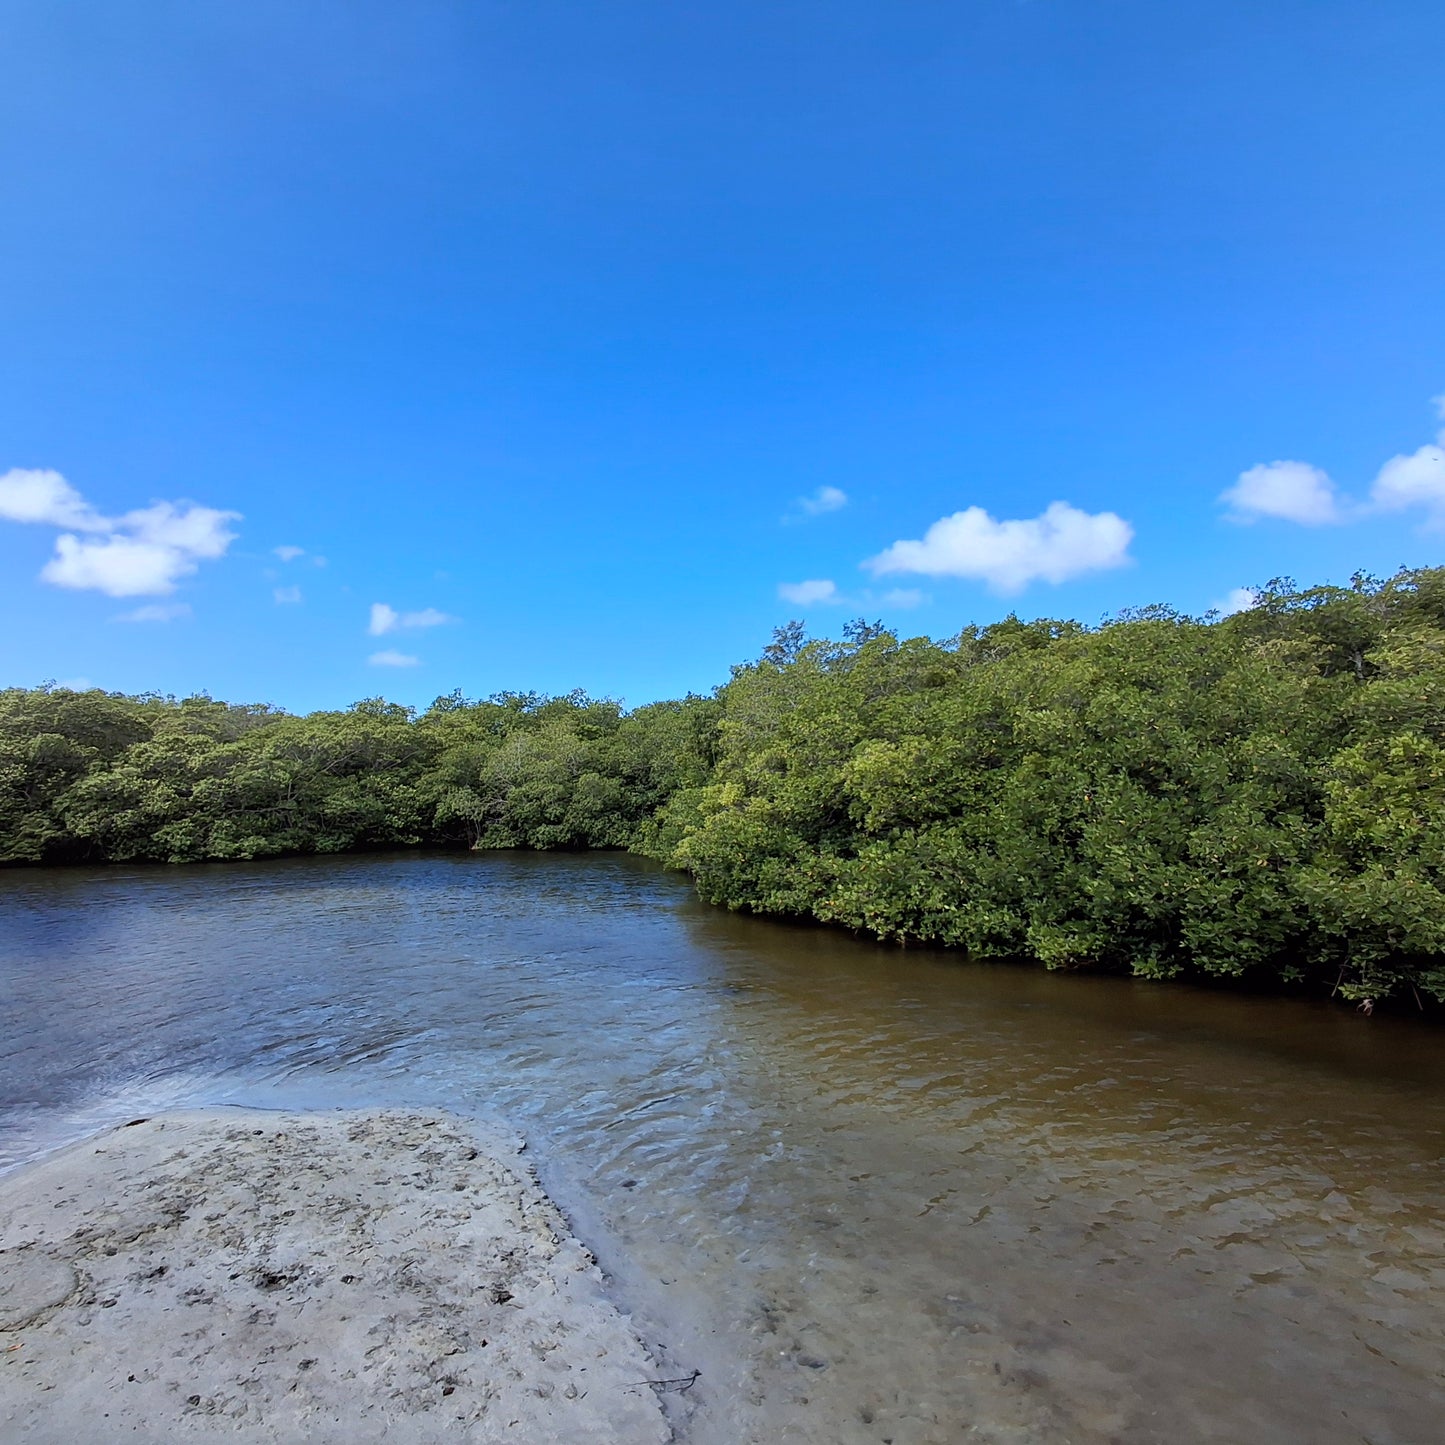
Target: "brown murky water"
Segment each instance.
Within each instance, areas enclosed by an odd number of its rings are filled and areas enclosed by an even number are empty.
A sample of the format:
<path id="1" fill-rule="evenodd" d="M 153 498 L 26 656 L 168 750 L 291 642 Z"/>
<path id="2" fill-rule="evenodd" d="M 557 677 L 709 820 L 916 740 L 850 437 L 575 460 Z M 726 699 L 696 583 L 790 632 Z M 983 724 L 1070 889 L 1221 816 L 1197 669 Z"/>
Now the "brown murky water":
<path id="1" fill-rule="evenodd" d="M 1445 1438 L 1445 1060 L 1439 1031 L 1327 1007 L 999 968 L 870 947 L 839 935 L 729 916 L 697 904 L 685 882 L 629 857 L 506 855 L 345 858 L 175 870 L 21 871 L 0 874 L 0 1160 L 14 1164 L 101 1124 L 166 1105 L 432 1103 L 510 1123 L 533 1140 L 544 1179 L 595 1247 L 672 1375 L 704 1371 L 695 1389 L 674 1398 L 680 1435 L 701 1445 L 759 1442 L 1287 1442 L 1422 1445 Z"/>

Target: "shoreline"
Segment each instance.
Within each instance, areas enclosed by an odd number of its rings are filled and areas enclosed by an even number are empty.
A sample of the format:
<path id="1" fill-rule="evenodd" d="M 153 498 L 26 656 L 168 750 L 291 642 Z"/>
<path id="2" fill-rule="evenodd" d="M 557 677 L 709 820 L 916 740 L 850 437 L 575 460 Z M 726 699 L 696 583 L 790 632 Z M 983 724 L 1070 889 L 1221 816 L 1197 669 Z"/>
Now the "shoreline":
<path id="1" fill-rule="evenodd" d="M 606 1289 L 600 1269 L 520 1157 L 525 1145 L 485 1133 L 469 1120 L 435 1110 L 283 1111 L 217 1108 L 170 1112 L 105 1131 L 0 1177 L 0 1424 L 9 1438 L 34 1442 L 227 1438 L 239 1441 L 453 1440 L 588 1441 L 660 1445 L 673 1437 L 652 1381 L 663 1373 Z"/>

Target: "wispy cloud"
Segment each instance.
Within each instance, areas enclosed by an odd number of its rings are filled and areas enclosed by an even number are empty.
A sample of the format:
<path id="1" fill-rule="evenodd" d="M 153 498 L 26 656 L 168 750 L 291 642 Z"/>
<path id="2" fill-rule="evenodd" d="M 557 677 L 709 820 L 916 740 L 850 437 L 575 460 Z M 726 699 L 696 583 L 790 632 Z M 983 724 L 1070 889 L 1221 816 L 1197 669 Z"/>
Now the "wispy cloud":
<path id="1" fill-rule="evenodd" d="M 794 509 L 785 520 L 797 520 L 803 517 L 814 517 L 837 511 L 847 506 L 849 499 L 846 493 L 838 487 L 829 485 L 821 485 L 812 493 L 804 497 L 796 498 L 793 504 Z"/>
<path id="2" fill-rule="evenodd" d="M 223 557 L 236 535 L 229 527 L 241 514 L 182 502 L 158 502 L 113 518 L 98 513 L 60 473 L 50 470 L 12 469 L 0 477 L 0 519 L 64 529 L 55 544 L 55 556 L 41 570 L 40 579 L 65 588 L 99 591 L 113 597 L 171 594 L 181 578 L 194 574 L 202 561 Z"/>
<path id="3" fill-rule="evenodd" d="M 383 650 L 371 654 L 368 659 L 368 663 L 373 666 L 396 667 L 412 667 L 420 664 L 420 659 L 416 656 L 405 654 L 395 650 Z"/>
<path id="4" fill-rule="evenodd" d="M 114 616 L 111 620 L 116 622 L 131 623 L 163 623 L 190 616 L 192 609 L 188 603 L 166 603 L 164 604 L 145 604 L 129 612 Z"/>
<path id="5" fill-rule="evenodd" d="M 301 587 L 294 585 L 274 588 L 273 595 L 275 602 L 279 605 L 285 605 L 300 604 L 303 599 Z"/>
<path id="6" fill-rule="evenodd" d="M 371 605 L 368 632 L 374 636 L 381 636 L 401 630 L 429 628 L 454 622 L 460 620 L 433 607 L 410 612 L 399 612 L 387 604 L 378 602 Z"/>
<path id="7" fill-rule="evenodd" d="M 779 598 L 799 606 L 808 606 L 817 604 L 832 605 L 842 604 L 845 600 L 839 593 L 835 583 L 825 579 L 813 579 L 795 583 L 781 583 L 778 588 Z"/>
<path id="8" fill-rule="evenodd" d="M 921 540 L 900 540 L 862 565 L 876 576 L 903 573 L 981 580 L 998 593 L 1015 593 L 1038 579 L 1056 584 L 1089 572 L 1120 567 L 1131 561 L 1127 551 L 1134 534 L 1131 525 L 1112 512 L 1090 514 L 1056 500 L 1037 518 L 999 521 L 981 507 L 973 506 L 933 523 Z"/>
<path id="9" fill-rule="evenodd" d="M 866 588 L 854 594 L 846 594 L 839 590 L 835 582 L 827 579 L 811 579 L 801 582 L 779 584 L 778 594 L 781 599 L 798 606 L 843 606 L 867 609 L 877 606 L 896 609 L 910 609 L 920 606 L 929 600 L 921 590 L 910 588 L 896 588 L 879 595 Z"/>
<path id="10" fill-rule="evenodd" d="M 283 563 L 288 563 L 305 555 L 305 549 L 299 546 L 288 544 L 278 546 L 273 549 L 273 555 L 277 556 Z"/>

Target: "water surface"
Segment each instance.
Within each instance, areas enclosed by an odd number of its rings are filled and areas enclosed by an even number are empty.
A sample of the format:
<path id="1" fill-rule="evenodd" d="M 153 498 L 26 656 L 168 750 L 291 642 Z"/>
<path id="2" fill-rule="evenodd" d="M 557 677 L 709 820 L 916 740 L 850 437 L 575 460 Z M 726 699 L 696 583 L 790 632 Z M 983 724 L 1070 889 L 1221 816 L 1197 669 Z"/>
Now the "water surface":
<path id="1" fill-rule="evenodd" d="M 18 1163 L 97 1126 L 167 1105 L 439 1105 L 512 1126 L 530 1138 L 543 1178 L 597 1251 L 670 1372 L 704 1371 L 678 1412 L 686 1438 L 708 1445 L 748 1442 L 1190 1442 L 1417 1445 L 1442 1438 L 1445 1074 L 1438 1031 L 1315 1005 L 997 967 L 874 947 L 834 933 L 730 916 L 698 904 L 685 881 L 624 855 L 381 856 L 158 870 L 28 870 L 0 874 L 0 1165 Z"/>

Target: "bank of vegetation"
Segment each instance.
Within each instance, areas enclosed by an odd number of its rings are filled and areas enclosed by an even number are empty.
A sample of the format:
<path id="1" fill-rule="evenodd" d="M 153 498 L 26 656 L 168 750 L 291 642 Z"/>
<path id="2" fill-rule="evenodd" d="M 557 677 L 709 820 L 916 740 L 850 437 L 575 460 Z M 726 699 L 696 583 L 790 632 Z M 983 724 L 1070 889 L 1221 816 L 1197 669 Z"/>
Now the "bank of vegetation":
<path id="1" fill-rule="evenodd" d="M 582 695 L 443 696 L 422 713 L 374 698 L 343 711 L 294 716 L 267 706 L 50 688 L 0 691 L 0 862 L 232 860 L 417 845 L 631 849 L 690 872 L 704 898 L 727 907 L 843 925 L 878 939 L 954 946 L 984 957 L 1028 958 L 1052 967 L 1281 982 L 1355 998 L 1445 1001 L 1445 569 L 1424 569 L 1341 588 L 1270 584 L 1252 609 L 1218 620 L 1147 607 L 1099 625 L 1013 618 L 937 643 L 854 622 L 839 641 L 810 640 L 792 623 L 712 694 L 633 709 Z"/>

